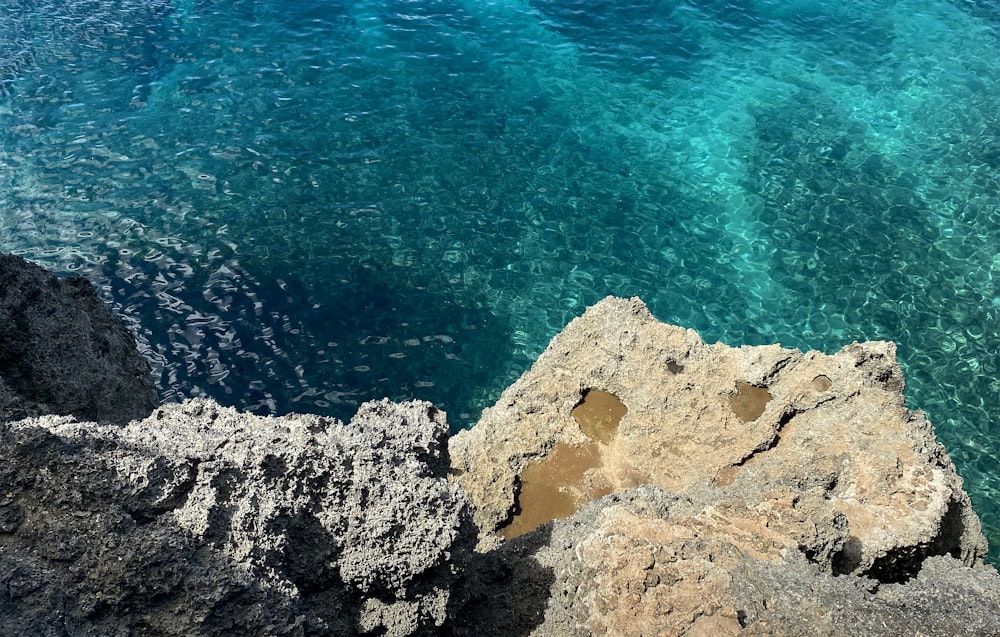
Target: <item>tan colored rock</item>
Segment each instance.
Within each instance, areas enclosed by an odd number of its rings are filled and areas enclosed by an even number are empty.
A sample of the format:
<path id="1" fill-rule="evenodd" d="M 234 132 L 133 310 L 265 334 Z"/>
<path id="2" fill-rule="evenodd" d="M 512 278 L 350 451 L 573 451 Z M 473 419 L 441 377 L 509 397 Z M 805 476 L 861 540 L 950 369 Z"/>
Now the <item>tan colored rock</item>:
<path id="1" fill-rule="evenodd" d="M 1000 635 L 1000 578 L 992 567 L 968 568 L 952 557 L 927 557 L 919 574 L 905 584 L 885 584 L 852 575 L 834 576 L 809 557 L 787 531 L 809 515 L 792 498 L 755 506 L 719 501 L 727 490 L 700 486 L 684 497 L 648 485 L 585 504 L 577 513 L 506 542 L 482 555 L 467 579 L 476 584 L 458 618 L 455 634 L 482 637 L 529 635 L 536 637 L 611 636 L 693 636 L 888 637 L 912 634 L 915 626 L 925 636 Z M 816 520 L 817 528 L 833 537 L 847 535 L 843 515 L 833 520 Z"/>
<path id="2" fill-rule="evenodd" d="M 472 502 L 475 518 L 482 530 L 481 549 L 495 545 L 492 533 L 508 525 L 517 510 L 520 482 L 530 464 L 540 469 L 555 448 L 597 446 L 599 459 L 575 484 L 561 487 L 582 505 L 586 500 L 646 483 L 680 495 L 713 486 L 719 490 L 716 512 L 730 520 L 776 530 L 775 545 L 791 542 L 828 571 L 893 577 L 915 572 L 925 555 L 951 554 L 972 565 L 987 551 L 979 523 L 951 462 L 923 415 L 905 408 L 902 377 L 891 342 L 852 343 L 833 355 L 785 349 L 777 345 L 733 348 L 720 343 L 704 344 L 695 332 L 658 322 L 639 299 L 608 298 L 593 306 L 556 336 L 532 368 L 508 389 L 473 429 L 454 436 L 450 444 L 452 464 Z M 586 434 L 572 412 L 590 389 L 614 394 L 627 409 L 614 434 L 602 441 Z"/>

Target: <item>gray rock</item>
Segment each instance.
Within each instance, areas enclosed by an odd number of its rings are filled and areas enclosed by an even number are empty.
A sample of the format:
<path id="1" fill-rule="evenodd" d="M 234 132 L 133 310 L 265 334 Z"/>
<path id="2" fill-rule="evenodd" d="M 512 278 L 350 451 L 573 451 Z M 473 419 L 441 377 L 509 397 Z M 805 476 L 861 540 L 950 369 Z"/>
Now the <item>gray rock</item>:
<path id="1" fill-rule="evenodd" d="M 852 637 L 856 635 L 879 637 L 896 637 L 902 635 L 918 635 L 924 637 L 952 637 L 957 635 L 983 637 L 1000 635 L 1000 578 L 992 567 L 968 568 L 951 556 L 934 556 L 926 559 L 917 577 L 903 584 L 882 584 L 870 579 L 846 576 L 836 577 L 817 572 L 813 564 L 776 565 L 764 562 L 748 563 L 745 571 L 736 570 L 734 593 L 742 609 L 741 620 L 748 627 L 747 634 L 773 634 L 794 637 Z"/>
<path id="2" fill-rule="evenodd" d="M 60 279 L 45 270 L 18 257 L 0 254 L 0 421 L 47 414 L 74 415 L 82 419 L 119 424 L 147 416 L 156 406 L 157 400 L 148 362 L 138 354 L 133 336 L 118 317 L 100 299 L 90 283 L 79 277 Z"/>
<path id="3" fill-rule="evenodd" d="M 318 416 L 256 417 L 201 400 L 161 407 L 148 418 L 117 427 L 50 416 L 0 425 L 0 635 L 347 635 L 352 634 L 407 635 L 433 632 L 446 621 L 450 590 L 476 540 L 463 495 L 447 480 L 446 420 L 430 403 L 368 403 L 349 426 Z"/>

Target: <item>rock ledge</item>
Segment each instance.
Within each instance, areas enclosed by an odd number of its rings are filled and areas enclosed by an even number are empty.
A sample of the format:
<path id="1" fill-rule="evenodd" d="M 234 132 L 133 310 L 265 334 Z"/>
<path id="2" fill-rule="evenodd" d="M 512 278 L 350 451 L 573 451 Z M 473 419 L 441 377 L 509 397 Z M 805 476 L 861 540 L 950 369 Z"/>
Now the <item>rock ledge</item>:
<path id="1" fill-rule="evenodd" d="M 471 500 L 490 583 L 469 607 L 482 626 L 511 613 L 527 592 L 547 588 L 551 601 L 531 635 L 856 634 L 855 622 L 870 622 L 869 634 L 893 635 L 919 618 L 925 634 L 990 634 L 1000 630 L 997 571 L 981 565 L 988 546 L 959 476 L 924 415 L 904 407 L 902 375 L 891 342 L 853 343 L 832 356 L 771 346 L 738 348 L 703 343 L 695 332 L 655 321 L 641 301 L 608 297 L 568 325 L 524 375 L 508 389 L 473 429 L 456 434 L 449 442 L 456 475 Z M 939 586 L 930 572 L 947 573 L 946 581 L 965 583 L 940 594 L 951 599 L 975 591 L 990 591 L 950 610 L 947 622 L 927 603 L 926 585 Z M 579 414 L 594 392 L 622 403 L 601 434 Z M 804 628 L 794 611 L 805 602 L 816 621 Z M 526 573 L 507 585 L 497 573 Z M 504 587 L 512 602 L 490 586 Z"/>
<path id="2" fill-rule="evenodd" d="M 145 365 L 126 330 L 83 280 L 61 281 L 25 262 L 0 255 L 0 636 L 253 635 L 686 635 L 1000 635 L 1000 577 L 981 562 L 987 546 L 960 479 L 926 419 L 903 404 L 903 378 L 890 343 L 855 343 L 830 356 L 772 346 L 735 348 L 704 344 L 695 332 L 656 322 L 639 299 L 606 299 L 572 322 L 475 427 L 448 440 L 445 415 L 428 403 L 367 402 L 348 424 L 317 416 L 258 417 L 201 400 L 155 408 Z"/>

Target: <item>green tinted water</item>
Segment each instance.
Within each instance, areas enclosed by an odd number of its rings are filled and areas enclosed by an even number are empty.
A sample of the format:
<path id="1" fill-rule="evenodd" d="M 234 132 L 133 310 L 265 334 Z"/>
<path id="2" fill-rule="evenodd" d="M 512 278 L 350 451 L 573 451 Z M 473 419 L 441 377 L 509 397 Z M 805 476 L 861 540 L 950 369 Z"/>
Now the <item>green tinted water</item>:
<path id="1" fill-rule="evenodd" d="M 909 403 L 926 411 L 958 465 L 995 546 L 1000 545 L 998 331 L 1000 259 L 1000 146 L 997 11 L 987 2 L 662 1 L 656 2 L 543 1 L 181 2 L 0 0 L 0 247 L 65 272 L 83 273 L 136 322 L 166 400 L 208 394 L 223 402 L 263 412 L 312 411 L 346 417 L 365 399 L 420 397 L 439 403 L 456 426 L 469 426 L 569 320 L 607 294 L 641 296 L 660 319 L 697 329 L 706 340 L 835 350 L 854 339 L 894 339 L 907 374 Z"/>

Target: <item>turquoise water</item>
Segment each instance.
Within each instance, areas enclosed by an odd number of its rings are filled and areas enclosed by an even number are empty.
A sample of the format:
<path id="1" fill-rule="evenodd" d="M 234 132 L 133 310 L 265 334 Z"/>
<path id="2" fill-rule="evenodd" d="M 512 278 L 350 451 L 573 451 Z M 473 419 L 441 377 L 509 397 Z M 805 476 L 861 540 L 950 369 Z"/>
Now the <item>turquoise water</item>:
<path id="1" fill-rule="evenodd" d="M 569 320 L 607 294 L 641 296 L 660 319 L 697 329 L 706 340 L 833 350 L 855 339 L 892 339 L 908 375 L 908 403 L 927 412 L 958 465 L 995 548 L 1000 548 L 1000 380 L 1000 290 L 1000 10 L 987 0 L 829 1 L 448 0 L 284 1 L 0 0 L 0 247 L 64 272 L 83 273 L 135 321 L 165 400 L 203 395 L 259 412 L 309 411 L 345 417 L 371 397 L 426 398 L 446 409 L 455 427 L 469 426 Z"/>

